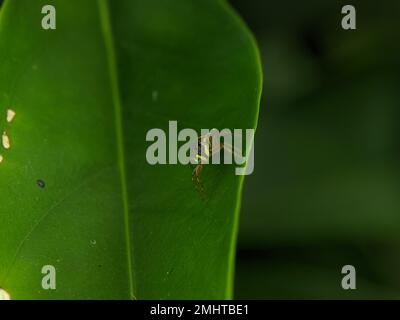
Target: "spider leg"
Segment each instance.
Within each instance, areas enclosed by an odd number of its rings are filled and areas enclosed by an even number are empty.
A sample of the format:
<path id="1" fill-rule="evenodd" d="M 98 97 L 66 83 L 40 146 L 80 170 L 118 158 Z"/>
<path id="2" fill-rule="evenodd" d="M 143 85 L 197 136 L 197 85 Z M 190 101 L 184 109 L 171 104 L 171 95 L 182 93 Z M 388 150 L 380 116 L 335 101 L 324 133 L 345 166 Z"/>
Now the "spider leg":
<path id="1" fill-rule="evenodd" d="M 200 194 L 203 198 L 205 195 L 205 193 L 203 185 L 200 178 L 201 173 L 204 167 L 204 165 L 202 164 L 198 164 L 194 169 L 192 175 L 192 180 L 195 185 L 196 189 Z"/>
<path id="2" fill-rule="evenodd" d="M 211 149 L 211 155 L 213 155 L 219 152 L 220 152 L 220 150 L 224 149 L 224 143 L 221 142 L 219 145 L 213 145 Z"/>
<path id="3" fill-rule="evenodd" d="M 222 148 L 226 150 L 230 153 L 234 155 L 235 155 L 240 158 L 244 158 L 242 154 L 236 150 L 235 149 L 233 146 L 227 143 L 223 144 Z"/>

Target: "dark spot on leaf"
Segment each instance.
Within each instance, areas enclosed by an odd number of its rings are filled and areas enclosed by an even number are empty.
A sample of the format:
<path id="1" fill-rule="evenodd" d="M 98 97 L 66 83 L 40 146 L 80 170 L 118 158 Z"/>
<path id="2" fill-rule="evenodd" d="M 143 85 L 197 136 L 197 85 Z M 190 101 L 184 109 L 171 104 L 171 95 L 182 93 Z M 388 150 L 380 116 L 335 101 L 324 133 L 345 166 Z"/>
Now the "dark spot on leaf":
<path id="1" fill-rule="evenodd" d="M 41 188 L 45 188 L 45 182 L 43 180 L 39 179 L 38 181 L 37 179 L 37 185 Z"/>

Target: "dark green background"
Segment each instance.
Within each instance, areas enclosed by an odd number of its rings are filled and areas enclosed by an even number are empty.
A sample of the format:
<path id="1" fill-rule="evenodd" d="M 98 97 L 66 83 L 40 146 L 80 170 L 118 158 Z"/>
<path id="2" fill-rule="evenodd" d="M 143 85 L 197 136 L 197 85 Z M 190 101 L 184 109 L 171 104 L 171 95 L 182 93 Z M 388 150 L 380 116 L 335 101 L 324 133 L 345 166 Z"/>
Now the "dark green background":
<path id="1" fill-rule="evenodd" d="M 235 298 L 400 298 L 400 124 L 400 52 L 399 47 L 400 1 L 323 1 L 313 0 L 295 1 L 231 0 L 254 33 L 260 46 L 265 80 L 256 143 L 255 173 L 246 179 L 238 248 Z M 353 4 L 357 11 L 357 31 L 344 31 L 341 27 L 341 7 L 346 4 Z M 357 291 L 344 291 L 341 287 L 341 267 L 347 264 L 355 265 L 357 272 Z"/>

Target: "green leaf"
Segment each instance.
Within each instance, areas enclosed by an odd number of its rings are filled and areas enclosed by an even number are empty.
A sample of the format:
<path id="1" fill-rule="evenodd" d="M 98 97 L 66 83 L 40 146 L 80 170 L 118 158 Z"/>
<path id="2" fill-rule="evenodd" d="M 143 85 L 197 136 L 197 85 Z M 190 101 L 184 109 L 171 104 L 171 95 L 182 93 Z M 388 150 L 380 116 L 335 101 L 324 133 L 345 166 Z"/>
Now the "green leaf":
<path id="1" fill-rule="evenodd" d="M 4 159 L 0 165 L 0 285 L 15 299 L 116 299 L 231 298 L 235 245 L 243 177 L 235 176 L 233 165 L 207 166 L 202 177 L 208 196 L 206 201 L 202 199 L 191 181 L 192 167 L 180 165 L 149 165 L 146 161 L 146 132 L 153 128 L 167 129 L 169 120 L 178 120 L 178 128 L 255 128 L 261 87 L 261 73 L 257 50 L 250 33 L 225 1 L 205 0 L 127 0 L 111 1 L 19 0 L 5 2 L 0 16 L 0 126 L 10 138 L 11 149 L 0 149 Z M 57 30 L 43 30 L 41 8 L 47 4 L 53 4 L 57 11 Z M 57 290 L 43 290 L 41 268 L 52 264 L 56 269 Z M 12 123 L 6 123 L 5 114 L 9 107 L 17 112 Z"/>

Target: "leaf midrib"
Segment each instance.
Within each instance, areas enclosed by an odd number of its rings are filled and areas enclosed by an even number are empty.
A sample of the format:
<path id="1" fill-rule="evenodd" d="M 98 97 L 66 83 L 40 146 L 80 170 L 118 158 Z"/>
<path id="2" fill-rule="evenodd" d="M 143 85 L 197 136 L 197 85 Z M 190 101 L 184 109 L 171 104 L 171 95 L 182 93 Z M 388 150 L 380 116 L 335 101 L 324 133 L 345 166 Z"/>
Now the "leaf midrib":
<path id="1" fill-rule="evenodd" d="M 111 89 L 112 98 L 114 107 L 114 113 L 117 143 L 118 163 L 120 174 L 121 189 L 123 202 L 125 233 L 127 256 L 128 272 L 130 299 L 136 299 L 133 272 L 133 263 L 131 245 L 128 196 L 126 175 L 125 154 L 123 134 L 122 113 L 122 108 L 120 96 L 118 74 L 117 63 L 115 51 L 115 47 L 112 29 L 108 0 L 97 0 L 101 24 L 107 58 Z"/>

